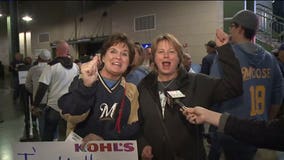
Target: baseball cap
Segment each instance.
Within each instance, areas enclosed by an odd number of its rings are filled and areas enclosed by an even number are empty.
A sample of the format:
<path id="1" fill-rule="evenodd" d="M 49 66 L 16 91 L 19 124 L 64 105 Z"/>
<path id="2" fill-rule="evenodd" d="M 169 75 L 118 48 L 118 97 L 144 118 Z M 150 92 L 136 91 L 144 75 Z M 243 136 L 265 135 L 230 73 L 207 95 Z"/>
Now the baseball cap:
<path id="1" fill-rule="evenodd" d="M 43 60 L 50 60 L 51 58 L 51 54 L 49 50 L 45 49 L 41 50 L 41 51 L 39 55 L 39 57 Z"/>
<path id="2" fill-rule="evenodd" d="M 238 24 L 246 28 L 251 29 L 256 31 L 258 28 L 259 23 L 257 15 L 253 12 L 248 10 L 242 10 L 238 12 L 233 16 L 232 21 L 233 22 Z"/>
<path id="3" fill-rule="evenodd" d="M 209 42 L 204 45 L 214 48 L 216 47 L 216 45 L 215 41 L 211 40 Z"/>
<path id="4" fill-rule="evenodd" d="M 278 50 L 281 51 L 279 50 L 284 50 L 284 43 L 282 44 L 281 44 Z"/>

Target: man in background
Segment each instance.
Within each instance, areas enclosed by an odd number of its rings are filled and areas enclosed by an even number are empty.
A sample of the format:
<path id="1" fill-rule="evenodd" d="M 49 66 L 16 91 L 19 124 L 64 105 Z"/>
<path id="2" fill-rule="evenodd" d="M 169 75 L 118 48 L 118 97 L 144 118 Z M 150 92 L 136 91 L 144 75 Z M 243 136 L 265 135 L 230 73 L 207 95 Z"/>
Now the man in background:
<path id="1" fill-rule="evenodd" d="M 32 94 L 32 104 L 35 99 L 35 95 L 38 88 L 38 81 L 42 73 L 44 68 L 48 65 L 48 63 L 51 59 L 51 54 L 49 50 L 45 49 L 43 49 L 40 53 L 37 60 L 38 63 L 34 66 L 29 69 L 26 81 L 25 86 L 29 93 Z M 39 137 L 39 139 L 42 139 L 44 122 L 43 114 L 39 114 L 41 115 L 38 115 L 38 120 L 39 126 L 37 126 L 36 119 L 34 115 L 32 117 L 33 133 L 33 137 L 29 137 L 27 138 L 32 138 Z M 43 110 L 44 110 L 47 102 L 47 96 L 46 93 L 39 105 L 40 109 Z M 28 114 L 27 115 L 31 114 L 29 109 L 27 110 Z M 37 131 L 37 128 L 39 128 L 39 131 Z M 30 129 L 29 127 L 28 130 Z"/>
<path id="2" fill-rule="evenodd" d="M 214 41 L 210 40 L 209 42 L 205 44 L 207 54 L 202 60 L 201 69 L 200 73 L 204 73 L 203 74 L 209 75 L 211 67 L 213 63 L 213 61 L 216 55 L 216 43 Z"/>
<path id="3" fill-rule="evenodd" d="M 29 119 L 30 121 L 29 112 L 29 103 L 31 100 L 31 94 L 26 90 L 25 85 L 28 71 L 32 65 L 32 58 L 30 57 L 25 57 L 24 60 L 24 64 L 18 66 L 19 87 L 20 100 L 20 104 L 24 111 L 25 116 L 24 121 L 25 126 L 23 135 L 20 139 L 20 141 L 27 141 L 29 138 L 30 140 L 30 124 L 31 126 Z"/>
<path id="4" fill-rule="evenodd" d="M 40 111 L 40 104 L 45 94 L 47 93 L 47 105 L 45 111 L 44 118 L 45 124 L 44 126 L 42 140 L 45 141 L 52 141 L 55 139 L 54 135 L 59 135 L 58 140 L 60 141 L 65 140 L 66 134 L 66 121 L 61 117 L 60 113 L 61 111 L 58 106 L 58 99 L 64 94 L 68 92 L 69 85 L 70 85 L 74 77 L 79 74 L 79 69 L 78 65 L 74 63 L 69 57 L 69 46 L 66 41 L 61 40 L 57 42 L 56 47 L 56 58 L 47 65 L 44 69 L 39 79 L 39 85 L 35 97 L 34 106 L 32 110 L 35 115 Z M 57 126 L 58 128 L 58 134 L 57 131 Z"/>
<path id="5" fill-rule="evenodd" d="M 9 70 L 12 74 L 12 86 L 14 90 L 13 91 L 13 102 L 15 103 L 18 98 L 20 94 L 19 85 L 18 68 L 19 66 L 24 64 L 23 59 L 23 55 L 19 53 L 16 53 L 15 56 L 14 60 L 10 63 Z"/>
<path id="6" fill-rule="evenodd" d="M 187 71 L 191 73 L 195 73 L 195 72 L 191 67 L 192 63 L 192 59 L 190 54 L 188 52 L 184 52 L 183 55 L 183 63 L 184 67 Z"/>
<path id="7" fill-rule="evenodd" d="M 259 24 L 257 15 L 251 11 L 243 10 L 235 14 L 231 22 L 230 30 L 232 46 L 236 57 L 239 60 L 243 77 L 243 95 L 232 99 L 222 103 L 216 109 L 222 112 L 226 112 L 240 118 L 246 118 L 260 120 L 269 120 L 275 118 L 282 102 L 283 96 L 283 80 L 276 58 L 265 50 L 260 46 L 254 43 L 254 39 L 258 29 Z M 229 136 L 215 133 L 217 134 L 213 134 L 212 143 L 209 156 L 209 159 L 218 159 L 219 157 L 212 158 L 211 155 L 218 155 L 218 145 L 220 145 L 224 152 L 226 159 L 233 160 L 253 160 L 257 149 L 256 147 L 239 141 Z M 218 65 L 218 62 L 213 64 L 210 75 L 215 76 L 222 76 L 222 71 Z"/>

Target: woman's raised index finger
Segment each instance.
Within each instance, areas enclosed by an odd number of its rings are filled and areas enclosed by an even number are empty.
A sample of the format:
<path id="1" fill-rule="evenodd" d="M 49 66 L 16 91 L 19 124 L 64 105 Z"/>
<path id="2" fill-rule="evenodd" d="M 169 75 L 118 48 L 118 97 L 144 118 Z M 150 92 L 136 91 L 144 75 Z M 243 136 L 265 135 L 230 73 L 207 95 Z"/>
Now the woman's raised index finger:
<path id="1" fill-rule="evenodd" d="M 94 64 L 97 65 L 98 61 L 98 56 L 94 56 L 90 62 L 93 66 Z"/>

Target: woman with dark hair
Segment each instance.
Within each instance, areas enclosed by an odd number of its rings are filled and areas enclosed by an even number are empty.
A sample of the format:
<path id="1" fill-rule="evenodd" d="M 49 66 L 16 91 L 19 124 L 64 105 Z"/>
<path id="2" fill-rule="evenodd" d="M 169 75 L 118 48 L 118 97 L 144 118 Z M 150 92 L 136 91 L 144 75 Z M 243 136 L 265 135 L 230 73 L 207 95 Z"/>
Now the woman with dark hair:
<path id="1" fill-rule="evenodd" d="M 103 45 L 101 51 L 101 66 L 98 66 L 99 60 L 97 55 L 90 61 L 81 65 L 81 73 L 79 77 L 75 79 L 70 86 L 68 93 L 59 99 L 59 105 L 62 110 L 63 117 L 67 120 L 68 123 L 67 134 L 72 130 L 80 136 L 85 138 L 85 141 L 103 139 L 108 140 L 135 139 L 135 136 L 139 128 L 138 122 L 138 92 L 136 86 L 130 83 L 127 83 L 123 75 L 130 63 L 132 63 L 134 55 L 133 43 L 129 40 L 125 34 L 119 33 L 111 36 Z"/>
<path id="2" fill-rule="evenodd" d="M 143 49 L 140 44 L 138 44 L 136 43 L 134 47 L 135 51 L 135 56 L 133 61 L 130 67 L 129 68 L 129 73 L 127 73 L 126 77 L 126 81 L 132 83 L 136 85 L 138 85 L 141 80 L 149 73 L 149 69 L 148 69 L 144 66 L 142 64 L 144 60 Z"/>

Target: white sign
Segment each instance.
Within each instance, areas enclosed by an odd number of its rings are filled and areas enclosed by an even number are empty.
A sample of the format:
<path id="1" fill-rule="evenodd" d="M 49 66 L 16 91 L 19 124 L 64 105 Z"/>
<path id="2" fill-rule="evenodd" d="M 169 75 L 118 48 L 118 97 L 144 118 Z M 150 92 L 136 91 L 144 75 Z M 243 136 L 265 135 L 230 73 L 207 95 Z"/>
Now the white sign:
<path id="1" fill-rule="evenodd" d="M 20 142 L 13 145 L 13 160 L 138 160 L 137 145 L 136 141 L 92 141 L 83 146 L 81 143 L 61 142 Z"/>
<path id="2" fill-rule="evenodd" d="M 28 72 L 29 71 L 18 71 L 19 82 L 20 86 L 21 84 L 25 84 Z"/>
<path id="3" fill-rule="evenodd" d="M 72 131 L 71 131 L 65 140 L 65 142 L 66 142 L 81 143 L 83 139 L 83 138 L 79 136 L 79 135 Z"/>

